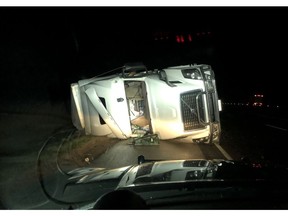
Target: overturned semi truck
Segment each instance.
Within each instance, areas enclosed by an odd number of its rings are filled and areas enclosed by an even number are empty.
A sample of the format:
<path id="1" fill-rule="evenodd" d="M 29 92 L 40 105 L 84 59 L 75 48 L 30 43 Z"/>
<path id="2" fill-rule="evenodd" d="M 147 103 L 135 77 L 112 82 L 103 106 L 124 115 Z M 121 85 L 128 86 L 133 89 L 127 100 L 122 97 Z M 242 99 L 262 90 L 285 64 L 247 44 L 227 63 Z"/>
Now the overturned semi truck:
<path id="1" fill-rule="evenodd" d="M 72 120 L 75 127 L 79 130 L 84 130 L 86 135 L 105 136 L 113 137 L 121 139 L 126 139 L 139 136 L 139 134 L 156 134 L 160 140 L 165 140 L 179 138 L 185 138 L 192 142 L 215 143 L 219 143 L 221 129 L 219 111 L 221 111 L 221 102 L 218 98 L 214 73 L 210 65 L 201 64 L 185 65 L 149 70 L 142 64 L 134 64 L 128 64 L 114 70 L 112 75 L 101 75 L 88 79 L 79 80 L 77 83 L 71 83 L 71 92 Z"/>

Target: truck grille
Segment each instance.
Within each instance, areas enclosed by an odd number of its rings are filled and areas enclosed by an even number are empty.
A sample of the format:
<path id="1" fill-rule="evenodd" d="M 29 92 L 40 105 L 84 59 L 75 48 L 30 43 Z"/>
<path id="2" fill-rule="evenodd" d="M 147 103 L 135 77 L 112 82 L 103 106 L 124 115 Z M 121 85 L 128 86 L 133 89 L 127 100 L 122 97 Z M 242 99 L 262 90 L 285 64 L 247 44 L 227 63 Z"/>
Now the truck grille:
<path id="1" fill-rule="evenodd" d="M 203 98 L 201 95 L 198 97 L 199 115 L 198 117 L 198 115 L 196 102 L 196 98 L 199 93 L 201 93 L 201 89 L 197 91 L 182 93 L 180 96 L 181 109 L 183 122 L 185 131 L 190 130 L 196 129 L 205 128 L 205 125 L 201 124 L 199 121 L 200 118 L 203 122 L 204 120 L 204 107 Z"/>

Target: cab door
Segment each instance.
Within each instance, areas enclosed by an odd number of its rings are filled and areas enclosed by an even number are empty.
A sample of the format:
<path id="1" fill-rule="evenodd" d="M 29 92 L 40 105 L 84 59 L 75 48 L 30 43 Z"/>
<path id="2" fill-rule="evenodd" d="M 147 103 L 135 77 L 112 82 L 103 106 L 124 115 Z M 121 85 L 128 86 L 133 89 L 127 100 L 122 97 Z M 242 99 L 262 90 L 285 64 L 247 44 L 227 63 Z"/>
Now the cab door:
<path id="1" fill-rule="evenodd" d="M 118 78 L 111 79 L 98 81 L 92 84 L 89 84 L 85 89 L 85 93 L 94 107 L 105 122 L 111 130 L 115 136 L 121 139 L 126 139 L 130 137 L 132 133 L 131 128 L 130 122 L 127 102 L 125 92 L 124 83 L 122 79 Z M 104 98 L 105 104 L 101 101 L 101 98 Z"/>

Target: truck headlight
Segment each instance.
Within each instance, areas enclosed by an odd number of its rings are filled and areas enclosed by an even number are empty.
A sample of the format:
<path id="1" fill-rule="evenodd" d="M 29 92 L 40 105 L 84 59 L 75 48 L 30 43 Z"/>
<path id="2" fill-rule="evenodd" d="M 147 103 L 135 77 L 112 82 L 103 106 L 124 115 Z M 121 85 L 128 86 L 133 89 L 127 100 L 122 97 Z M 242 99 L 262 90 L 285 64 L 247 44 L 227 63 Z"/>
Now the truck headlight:
<path id="1" fill-rule="evenodd" d="M 186 70 L 182 70 L 182 73 L 184 77 L 185 78 L 189 79 L 202 80 L 202 77 L 200 73 L 197 69 L 184 69 Z"/>

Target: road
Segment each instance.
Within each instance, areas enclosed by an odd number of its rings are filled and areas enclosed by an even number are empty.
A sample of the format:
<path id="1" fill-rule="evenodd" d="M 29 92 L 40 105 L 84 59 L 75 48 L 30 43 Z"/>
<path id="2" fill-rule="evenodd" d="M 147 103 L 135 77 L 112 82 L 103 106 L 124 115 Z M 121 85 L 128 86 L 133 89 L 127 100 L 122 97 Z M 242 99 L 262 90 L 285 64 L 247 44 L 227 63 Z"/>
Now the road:
<path id="1" fill-rule="evenodd" d="M 287 162 L 286 155 L 287 149 L 286 145 L 288 136 L 288 121 L 287 114 L 284 109 L 257 108 L 253 108 L 229 106 L 224 106 L 224 110 L 221 114 L 222 132 L 222 136 L 221 145 L 234 159 L 238 160 L 243 157 L 247 157 L 253 160 L 258 160 L 263 159 L 281 163 L 282 162 Z"/>
<path id="2" fill-rule="evenodd" d="M 115 168 L 137 163 L 137 157 L 140 155 L 144 155 L 148 159 L 157 160 L 192 159 L 227 159 L 216 146 L 212 145 L 204 144 L 195 144 L 182 141 L 172 140 L 167 141 L 165 140 L 161 140 L 158 145 L 146 145 L 144 146 L 131 144 L 131 141 L 122 141 L 115 145 L 110 149 L 103 154 L 92 163 L 98 167 L 104 167 Z"/>
<path id="3" fill-rule="evenodd" d="M 69 201 L 77 201 L 88 198 L 83 187 L 67 192 L 63 190 L 68 179 L 67 172 L 80 166 L 115 168 L 137 163 L 137 157 L 142 154 L 148 159 L 211 159 L 215 158 L 230 159 L 239 159 L 245 155 L 254 160 L 264 157 L 271 160 L 282 162 L 286 152 L 285 140 L 287 140 L 287 130 L 285 126 L 285 118 L 272 118 L 270 114 L 252 110 L 224 108 L 221 115 L 222 131 L 221 146 L 198 144 L 193 144 L 178 140 L 160 141 L 160 145 L 151 145 L 147 146 L 133 145 L 127 140 L 118 141 L 104 146 L 105 139 L 98 139 L 98 143 L 94 149 L 86 145 L 77 153 L 78 158 L 72 156 L 73 145 L 63 141 L 68 139 L 73 140 L 73 136 L 77 134 L 71 125 L 70 117 L 64 112 L 54 111 L 59 115 L 32 113 L 1 113 L 1 128 L 3 128 L 1 136 L 1 160 L 1 179 L 0 183 L 1 197 L 3 208 L 14 209 L 66 209 L 70 208 Z M 98 156 L 92 155 L 89 161 L 85 161 L 89 153 L 94 153 L 95 148 L 99 150 L 101 146 L 103 153 Z M 59 152 L 66 153 L 66 159 L 59 159 Z"/>

